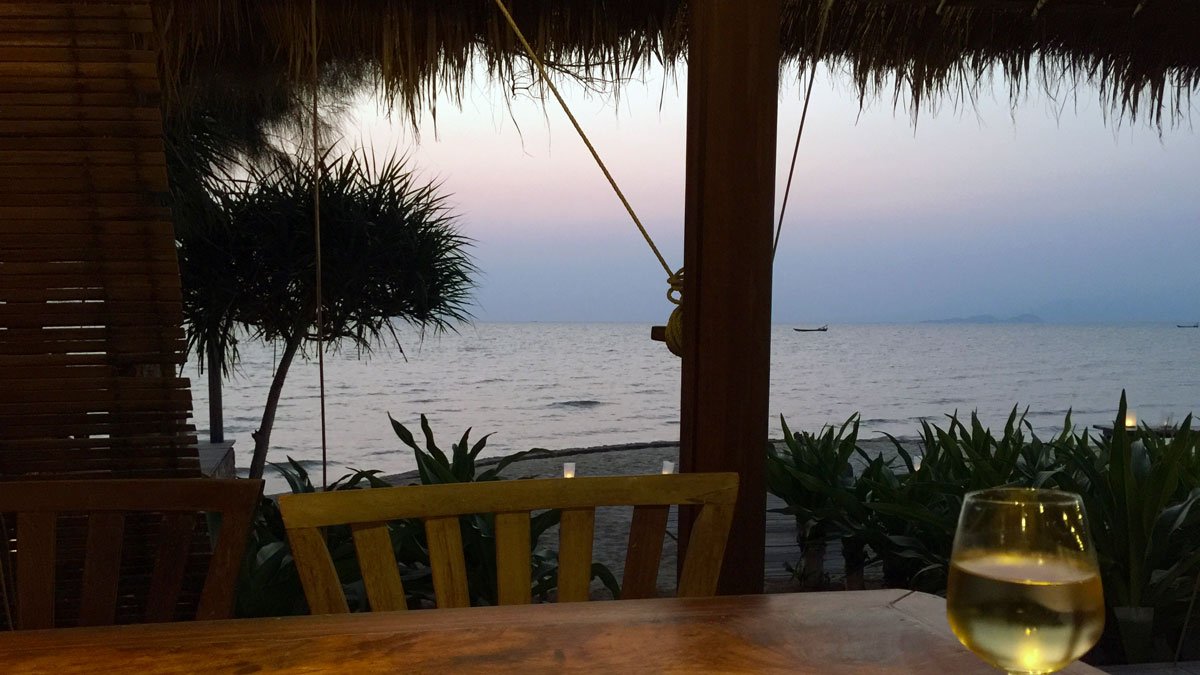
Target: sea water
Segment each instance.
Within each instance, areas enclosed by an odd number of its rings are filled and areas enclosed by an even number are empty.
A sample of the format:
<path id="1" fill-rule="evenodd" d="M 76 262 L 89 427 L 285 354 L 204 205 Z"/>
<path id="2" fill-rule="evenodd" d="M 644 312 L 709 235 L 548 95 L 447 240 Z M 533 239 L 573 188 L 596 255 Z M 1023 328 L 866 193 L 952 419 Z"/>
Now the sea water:
<path id="1" fill-rule="evenodd" d="M 825 333 L 797 333 L 788 324 L 773 327 L 769 435 L 781 438 L 780 414 L 794 430 L 815 431 L 860 412 L 864 438 L 885 432 L 902 437 L 916 436 L 922 419 L 943 425 L 946 413 L 978 411 L 984 423 L 999 431 L 1013 406 L 1029 407 L 1028 419 L 1039 434 L 1055 434 L 1069 409 L 1078 428 L 1112 422 L 1123 387 L 1139 419 L 1152 424 L 1175 423 L 1200 407 L 1200 332 L 1167 325 L 915 325 L 831 325 Z M 478 323 L 441 336 L 402 330 L 403 353 L 393 347 L 362 356 L 351 350 L 327 355 L 325 364 L 327 424 L 331 479 L 352 468 L 400 472 L 414 469 L 413 454 L 399 443 L 388 421 L 389 413 L 419 436 L 419 415 L 426 414 L 442 448 L 447 450 L 470 426 L 473 438 L 491 433 L 485 456 L 538 447 L 558 449 L 678 439 L 680 360 L 649 338 L 649 324 Z M 290 456 L 310 467 L 320 461 L 320 432 L 317 364 L 297 360 L 288 375 L 271 439 L 270 462 L 283 462 Z M 248 465 L 278 351 L 244 339 L 239 372 L 223 383 L 226 440 L 235 440 L 239 467 Z M 190 363 L 184 373 L 192 378 L 196 424 L 204 441 L 208 430 L 206 379 Z"/>

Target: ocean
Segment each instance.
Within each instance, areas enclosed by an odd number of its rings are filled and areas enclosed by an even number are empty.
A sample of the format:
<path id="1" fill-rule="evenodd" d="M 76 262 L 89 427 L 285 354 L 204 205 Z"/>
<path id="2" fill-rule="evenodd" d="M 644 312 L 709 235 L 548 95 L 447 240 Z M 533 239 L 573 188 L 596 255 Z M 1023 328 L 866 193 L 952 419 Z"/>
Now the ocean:
<path id="1" fill-rule="evenodd" d="M 796 333 L 789 324 L 773 327 L 769 433 L 781 438 L 780 414 L 793 430 L 815 431 L 860 412 L 864 438 L 886 433 L 915 437 L 923 419 L 941 423 L 949 413 L 978 411 L 985 424 L 998 430 L 1015 404 L 1029 409 L 1028 418 L 1038 433 L 1048 435 L 1060 429 L 1069 409 L 1076 427 L 1112 422 L 1123 387 L 1139 419 L 1152 424 L 1181 421 L 1189 412 L 1200 411 L 1200 331 L 1165 325 L 831 325 L 826 333 Z M 523 323 L 479 323 L 448 334 L 422 336 L 414 330 L 400 331 L 403 353 L 393 348 L 361 356 L 352 350 L 328 355 L 325 366 L 330 480 L 353 468 L 401 472 L 416 468 L 412 457 L 395 436 L 387 419 L 389 414 L 418 434 L 419 415 L 426 414 L 442 448 L 447 449 L 470 426 L 473 438 L 490 433 L 485 456 L 538 447 L 557 449 L 676 440 L 678 436 L 680 361 L 649 337 L 649 324 Z M 316 359 L 292 364 L 277 415 L 269 460 L 278 463 L 292 457 L 309 467 L 320 466 L 320 435 Z M 226 439 L 236 441 L 238 467 L 247 466 L 274 367 L 275 349 L 244 340 L 239 370 L 223 387 Z M 208 435 L 206 378 L 190 363 L 184 373 L 193 379 L 196 424 L 204 441 Z"/>

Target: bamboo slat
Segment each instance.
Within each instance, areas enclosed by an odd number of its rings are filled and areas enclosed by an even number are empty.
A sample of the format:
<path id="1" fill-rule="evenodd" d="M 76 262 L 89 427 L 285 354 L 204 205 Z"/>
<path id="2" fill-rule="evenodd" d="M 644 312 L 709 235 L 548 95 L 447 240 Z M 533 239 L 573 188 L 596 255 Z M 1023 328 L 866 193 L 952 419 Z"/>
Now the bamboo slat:
<path id="1" fill-rule="evenodd" d="M 151 0 L 56 0 L 13 2 L 0 0 L 0 459 L 0 480 L 17 480 L 30 473 L 198 476 L 189 382 L 174 373 L 184 358 L 180 283 L 169 207 L 153 14 Z M 95 600 L 92 617 L 108 612 L 108 603 Z"/>
<path id="2" fill-rule="evenodd" d="M 73 2 L 72 3 L 50 2 L 44 0 L 40 2 L 6 3 L 0 6 L 0 18 L 8 19 L 25 18 L 60 18 L 64 19 L 81 18 L 117 18 L 147 20 L 152 18 L 151 9 L 143 4 L 115 4 L 111 3 L 97 4 Z"/>
<path id="3" fill-rule="evenodd" d="M 71 34 L 24 31 L 18 32 L 0 32 L 0 45 L 15 47 L 69 47 L 92 48 L 131 48 L 135 46 L 136 38 L 134 34 L 96 33 L 79 33 Z"/>
<path id="4" fill-rule="evenodd" d="M 85 434 L 89 436 L 99 436 L 110 435 L 114 432 L 123 432 L 129 434 L 154 434 L 168 432 L 174 435 L 195 436 L 195 427 L 182 418 L 167 418 L 142 421 L 134 419 L 123 420 L 118 423 L 96 421 L 70 424 L 71 433 Z M 42 424 L 6 427 L 3 431 L 3 441 L 12 441 L 31 439 L 51 440 L 54 435 L 64 435 L 68 433 L 61 430 L 61 426 L 44 419 Z M 20 446 L 13 450 L 7 449 L 8 443 L 0 442 L 0 454 L 7 452 L 25 453 Z M 130 447 L 128 452 L 133 455 L 141 450 L 136 447 Z M 123 441 L 122 445 L 128 448 L 127 441 Z"/>
<path id="5" fill-rule="evenodd" d="M 173 227 L 168 218 L 157 221 L 148 221 L 94 220 L 82 222 L 75 219 L 39 222 L 36 231 L 28 234 L 35 236 L 39 234 L 68 235 L 113 235 L 136 236 L 141 237 L 145 245 L 155 245 L 168 244 L 173 247 L 173 241 L 163 242 L 161 238 L 173 236 Z M 28 223 L 21 223 L 0 221 L 0 236 L 7 235 L 21 238 L 29 228 Z M 67 238 L 64 242 L 74 241 Z M 36 171 L 41 169 L 30 169 Z"/>
<path id="6" fill-rule="evenodd" d="M 162 138 L 110 138 L 94 136 L 78 137 L 64 137 L 46 136 L 44 137 L 8 137 L 0 138 L 0 151 L 14 151 L 18 152 L 37 151 L 63 151 L 87 154 L 77 154 L 78 162 L 86 164 L 86 157 L 95 151 L 136 153 L 163 152 Z M 4 86 L 5 80 L 0 80 L 0 93 L 7 95 Z"/>
<path id="7" fill-rule="evenodd" d="M 42 194 L 15 192 L 6 193 L 5 206 L 9 208 L 27 207 L 27 212 L 37 211 L 49 201 L 53 201 L 57 207 L 107 208 L 122 207 L 138 209 L 157 206 L 164 200 L 162 195 L 135 190 L 137 186 L 130 186 L 129 191 L 92 192 L 83 194 L 71 193 L 57 195 L 51 200 Z M 0 137 L 0 142 L 6 139 Z"/>
<path id="8" fill-rule="evenodd" d="M 145 50 L 121 49 L 103 49 L 83 48 L 77 49 L 58 47 L 26 47 L 0 46 L 0 62 L 19 63 L 35 63 L 39 62 L 65 64 L 76 62 L 91 63 L 131 63 L 156 64 L 155 53 Z M 0 8 L 0 18 L 5 16 Z"/>
<path id="9" fill-rule="evenodd" d="M 61 17 L 36 17 L 32 18 L 18 17 L 6 21 L 6 29 L 18 33 L 49 33 L 53 34 L 96 33 L 109 34 L 132 33 L 152 33 L 154 24 L 150 18 L 103 17 L 99 18 L 72 16 L 68 15 Z M 76 3 L 76 5 L 86 5 L 86 3 Z"/>
<path id="10" fill-rule="evenodd" d="M 18 207 L 5 204 L 0 206 L 0 219 L 11 222 L 18 221 L 59 221 L 73 219 L 90 221 L 129 220 L 136 221 L 161 221 L 170 218 L 170 210 L 162 207 L 134 206 L 49 206 L 27 205 Z M 47 200 L 43 197 L 40 201 L 43 205 Z M 38 227 L 35 222 L 31 227 Z"/>
<path id="11" fill-rule="evenodd" d="M 71 151 L 36 149 L 32 150 L 0 150 L 0 165 L 34 166 L 40 165 L 93 166 L 126 166 L 144 169 L 150 169 L 154 167 L 165 167 L 165 155 L 154 151 L 94 151 L 81 155 Z M 71 94 L 62 94 L 60 98 L 46 99 L 53 100 L 56 104 L 87 105 L 85 95 Z M 15 95 L 8 95 L 5 100 L 14 101 Z M 123 96 L 120 101 L 114 100 L 112 104 L 119 104 L 125 101 Z"/>
<path id="12" fill-rule="evenodd" d="M 94 77 L 77 79 L 66 77 L 53 77 L 28 73 L 24 74 L 14 73 L 0 80 L 0 93 L 40 93 L 44 92 L 59 93 L 118 93 L 125 92 L 131 96 L 158 92 L 158 81 L 147 78 L 129 79 L 117 76 L 105 78 Z"/>

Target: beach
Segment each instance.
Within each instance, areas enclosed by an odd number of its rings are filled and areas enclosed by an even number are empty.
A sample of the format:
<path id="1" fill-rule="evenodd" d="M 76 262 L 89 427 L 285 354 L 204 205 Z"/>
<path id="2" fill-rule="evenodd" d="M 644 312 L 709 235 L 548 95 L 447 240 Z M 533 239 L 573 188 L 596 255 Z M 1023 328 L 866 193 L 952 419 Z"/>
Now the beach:
<path id="1" fill-rule="evenodd" d="M 1068 411 L 1079 429 L 1113 422 L 1122 388 L 1141 420 L 1157 425 L 1200 409 L 1200 359 L 1196 359 L 1196 332 L 1168 326 L 1085 326 L 831 325 L 828 333 L 800 335 L 780 324 L 773 335 L 769 414 L 763 421 L 770 437 L 782 437 L 781 415 L 793 431 L 819 432 L 825 424 L 839 425 L 854 413 L 861 413 L 860 438 L 917 436 L 924 420 L 945 426 L 947 414 L 977 411 L 983 424 L 999 430 L 1015 404 L 1028 412 L 1028 420 L 1042 439 L 1059 433 Z M 356 468 L 398 474 L 415 469 L 412 452 L 396 439 L 388 415 L 419 436 L 422 413 L 444 450 L 470 428 L 472 442 L 489 434 L 483 457 L 497 457 L 532 448 L 573 449 L 677 440 L 680 436 L 680 363 L 647 335 L 649 326 L 636 324 L 477 324 L 455 334 L 426 337 L 402 332 L 406 355 L 383 351 L 361 357 L 350 351 L 327 355 L 325 372 L 329 474 L 332 479 Z M 322 431 L 315 362 L 294 363 L 277 413 L 268 460 L 280 464 L 292 458 L 311 471 L 320 470 Z M 236 441 L 238 466 L 248 466 L 276 361 L 276 350 L 248 341 L 240 346 L 241 367 L 223 386 L 225 439 Z M 193 386 L 195 411 L 207 410 L 206 386 Z M 195 419 L 201 437 L 208 436 L 204 412 Z M 270 492 L 287 489 L 285 484 L 268 476 Z"/>

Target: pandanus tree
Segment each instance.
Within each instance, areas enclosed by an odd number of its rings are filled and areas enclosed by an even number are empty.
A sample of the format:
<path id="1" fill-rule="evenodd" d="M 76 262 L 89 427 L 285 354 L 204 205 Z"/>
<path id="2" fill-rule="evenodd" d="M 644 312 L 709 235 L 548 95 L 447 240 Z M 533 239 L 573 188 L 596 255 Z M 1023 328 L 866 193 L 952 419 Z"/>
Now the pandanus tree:
<path id="1" fill-rule="evenodd" d="M 468 305 L 476 269 L 439 185 L 420 180 L 397 155 L 377 162 L 363 150 L 338 157 L 325 153 L 318 169 L 302 159 L 276 152 L 254 161 L 241 177 L 206 180 L 175 197 L 178 204 L 185 198 L 188 217 L 177 233 L 189 346 L 200 358 L 215 353 L 223 361 L 206 365 L 226 369 L 236 362 L 237 332 L 282 347 L 255 439 L 250 477 L 262 477 L 275 416 L 289 368 L 296 356 L 316 348 L 318 303 L 316 248 L 314 244 L 314 182 L 319 183 L 321 242 L 321 332 L 326 350 L 347 346 L 366 351 L 385 343 L 399 345 L 396 323 L 406 323 L 426 329 L 445 330 L 469 318 Z"/>

